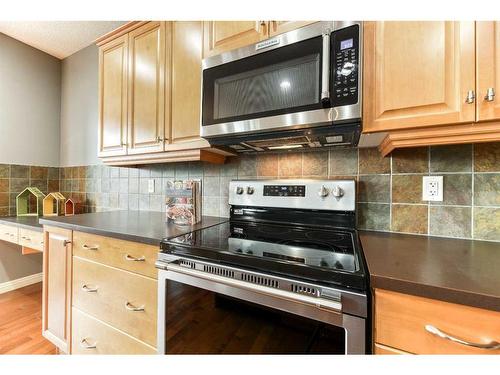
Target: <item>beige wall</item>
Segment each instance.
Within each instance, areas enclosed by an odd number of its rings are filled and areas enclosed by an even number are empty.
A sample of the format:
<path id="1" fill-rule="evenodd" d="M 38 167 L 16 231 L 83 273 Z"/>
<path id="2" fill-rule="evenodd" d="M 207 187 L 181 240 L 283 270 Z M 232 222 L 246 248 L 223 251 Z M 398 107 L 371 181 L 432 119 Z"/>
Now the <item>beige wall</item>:
<path id="1" fill-rule="evenodd" d="M 0 163 L 10 163 L 32 165 L 56 166 L 59 164 L 61 80 L 61 62 L 56 58 L 0 33 Z"/>

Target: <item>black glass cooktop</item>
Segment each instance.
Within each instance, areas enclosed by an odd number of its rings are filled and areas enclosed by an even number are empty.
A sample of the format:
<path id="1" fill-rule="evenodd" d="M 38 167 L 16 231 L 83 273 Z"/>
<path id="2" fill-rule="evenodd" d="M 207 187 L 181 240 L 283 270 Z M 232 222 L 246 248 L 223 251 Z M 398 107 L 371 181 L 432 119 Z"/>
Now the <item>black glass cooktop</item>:
<path id="1" fill-rule="evenodd" d="M 365 290 L 365 269 L 359 247 L 357 232 L 353 230 L 294 225 L 246 222 L 234 220 L 163 241 L 161 247 L 164 252 L 222 263 L 314 281 Z"/>

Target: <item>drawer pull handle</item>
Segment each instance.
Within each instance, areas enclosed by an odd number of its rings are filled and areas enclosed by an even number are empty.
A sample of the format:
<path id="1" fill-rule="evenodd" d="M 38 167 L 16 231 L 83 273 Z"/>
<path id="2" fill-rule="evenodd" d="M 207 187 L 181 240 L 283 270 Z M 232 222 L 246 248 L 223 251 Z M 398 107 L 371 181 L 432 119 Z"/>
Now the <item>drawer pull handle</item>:
<path id="1" fill-rule="evenodd" d="M 85 292 L 89 293 L 93 293 L 98 291 L 98 288 L 97 287 L 93 288 L 90 287 L 86 284 L 84 284 L 81 289 Z"/>
<path id="2" fill-rule="evenodd" d="M 138 312 L 142 312 L 145 311 L 145 306 L 143 305 L 139 307 L 137 307 L 133 305 L 129 302 L 127 301 L 125 305 L 125 308 L 130 311 Z"/>
<path id="3" fill-rule="evenodd" d="M 80 346 L 85 349 L 96 349 L 97 345 L 97 342 L 93 343 L 95 344 L 90 344 L 87 338 L 83 338 L 80 343 Z"/>
<path id="4" fill-rule="evenodd" d="M 97 245 L 90 246 L 85 244 L 81 246 L 83 247 L 82 248 L 86 250 L 94 250 L 94 251 L 98 250 L 99 246 Z"/>
<path id="5" fill-rule="evenodd" d="M 132 256 L 128 254 L 126 254 L 125 259 L 128 261 L 142 262 L 146 260 L 145 256 L 142 256 L 138 258 Z"/>
<path id="6" fill-rule="evenodd" d="M 426 325 L 425 330 L 430 333 L 441 338 L 463 345 L 482 349 L 486 349 L 493 350 L 500 349 L 500 343 L 495 341 L 490 342 L 485 344 L 473 343 L 454 337 L 440 330 L 432 325 Z"/>

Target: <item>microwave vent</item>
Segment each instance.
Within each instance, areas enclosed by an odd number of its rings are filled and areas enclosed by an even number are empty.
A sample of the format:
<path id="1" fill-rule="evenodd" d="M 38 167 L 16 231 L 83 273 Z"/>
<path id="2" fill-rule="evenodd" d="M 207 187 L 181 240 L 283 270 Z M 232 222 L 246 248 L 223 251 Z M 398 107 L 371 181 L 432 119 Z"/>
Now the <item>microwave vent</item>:
<path id="1" fill-rule="evenodd" d="M 295 137 L 289 137 L 269 139 L 257 141 L 247 141 L 246 143 L 254 147 L 264 148 L 283 145 L 305 145 L 311 143 L 307 136 L 297 136 Z"/>

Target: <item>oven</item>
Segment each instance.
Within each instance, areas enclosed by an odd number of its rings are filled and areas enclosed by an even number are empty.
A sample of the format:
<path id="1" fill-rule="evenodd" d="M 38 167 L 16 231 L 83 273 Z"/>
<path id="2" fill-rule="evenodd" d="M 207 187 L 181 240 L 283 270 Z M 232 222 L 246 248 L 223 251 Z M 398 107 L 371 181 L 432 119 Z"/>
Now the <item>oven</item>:
<path id="1" fill-rule="evenodd" d="M 204 59 L 203 67 L 201 135 L 214 145 L 227 146 L 237 152 L 280 150 L 295 148 L 311 148 L 325 146 L 342 146 L 357 145 L 361 132 L 362 42 L 362 23 L 349 21 L 321 21 L 274 37 L 256 44 Z"/>
<path id="2" fill-rule="evenodd" d="M 366 313 L 366 295 L 254 272 L 243 269 L 186 258 L 163 254 L 157 264 L 159 272 L 158 354 L 366 354 Z"/>

